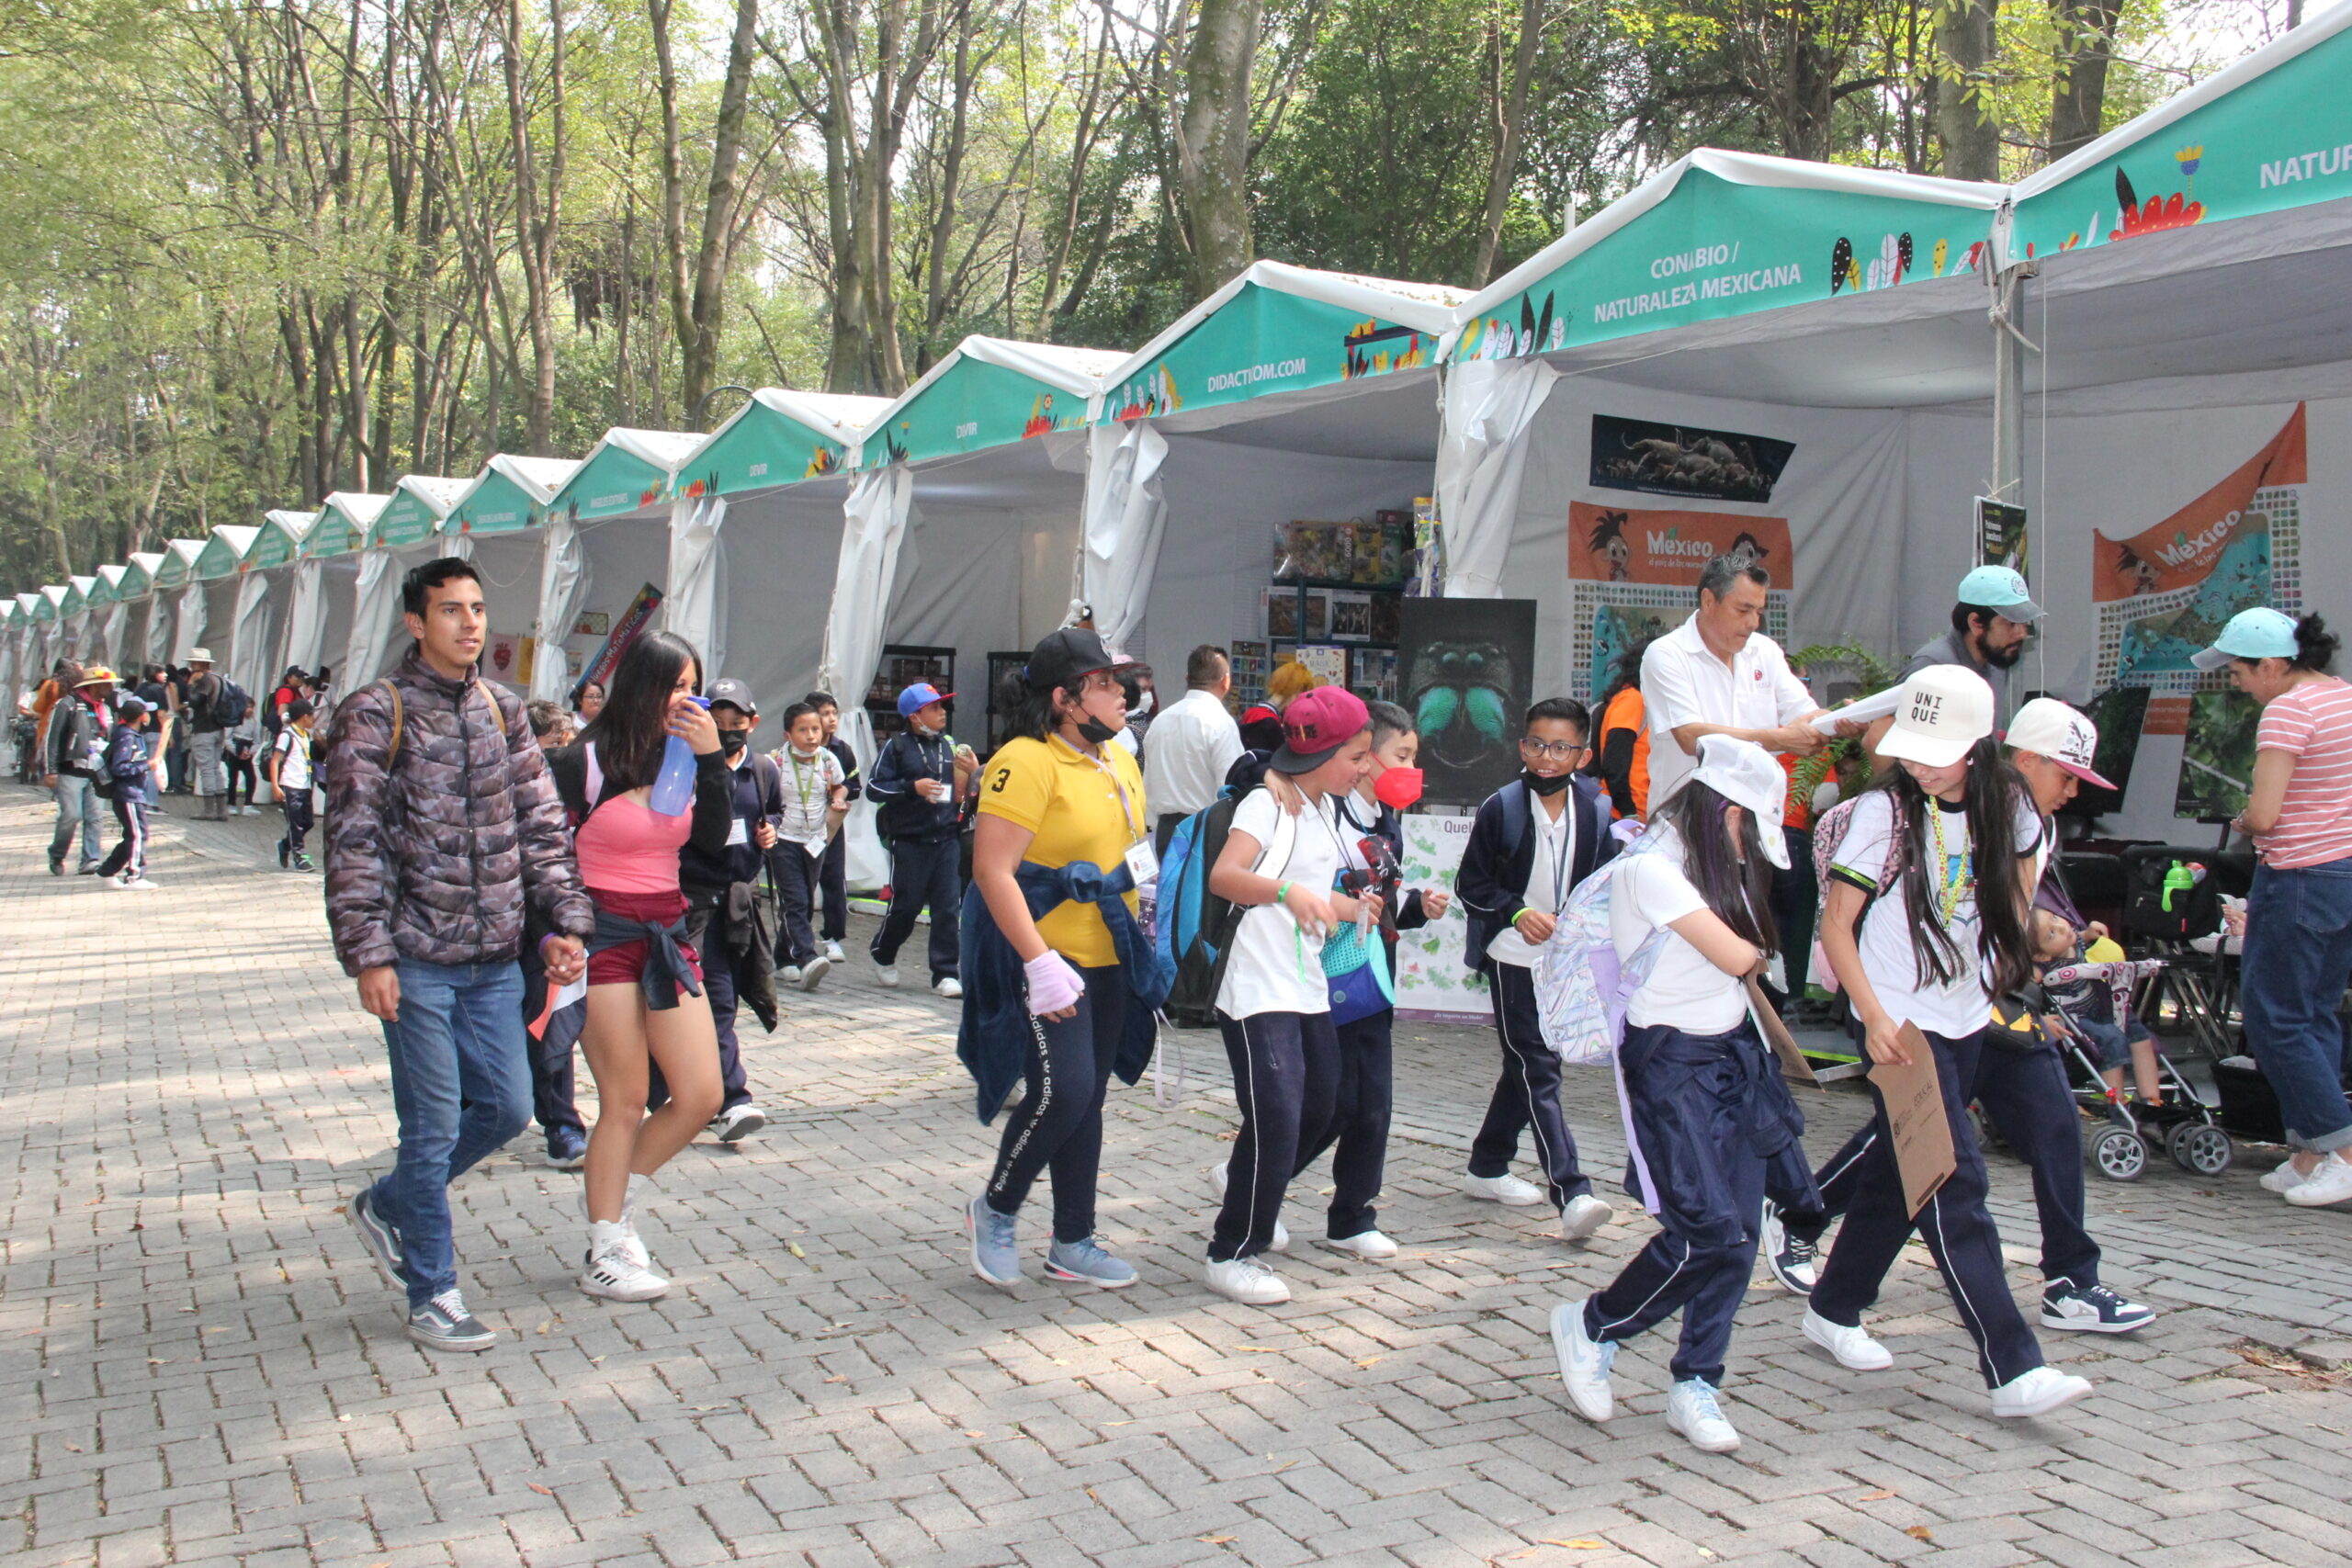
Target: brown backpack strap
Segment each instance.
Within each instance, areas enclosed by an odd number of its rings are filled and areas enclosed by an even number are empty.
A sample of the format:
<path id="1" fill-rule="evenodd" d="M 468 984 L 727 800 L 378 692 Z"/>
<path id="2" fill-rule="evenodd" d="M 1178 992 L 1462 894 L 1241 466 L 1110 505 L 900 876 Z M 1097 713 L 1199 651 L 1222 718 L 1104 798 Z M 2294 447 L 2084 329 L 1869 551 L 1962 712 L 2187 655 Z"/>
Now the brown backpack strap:
<path id="1" fill-rule="evenodd" d="M 386 762 L 387 774 L 390 773 L 396 763 L 402 741 L 404 715 L 402 700 L 395 682 L 387 677 L 376 682 L 388 695 L 391 710 L 390 741 Z"/>

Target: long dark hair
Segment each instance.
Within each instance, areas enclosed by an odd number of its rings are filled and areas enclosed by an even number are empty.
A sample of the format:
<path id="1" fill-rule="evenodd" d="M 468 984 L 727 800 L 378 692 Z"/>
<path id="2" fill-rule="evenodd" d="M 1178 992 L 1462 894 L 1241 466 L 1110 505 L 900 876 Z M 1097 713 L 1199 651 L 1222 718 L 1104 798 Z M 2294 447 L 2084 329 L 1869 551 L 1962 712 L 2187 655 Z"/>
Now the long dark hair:
<path id="1" fill-rule="evenodd" d="M 700 687 L 702 668 L 696 652 L 684 639 L 666 631 L 647 631 L 631 642 L 616 666 L 603 709 L 577 736 L 577 744 L 595 743 L 600 769 L 616 791 L 650 785 L 658 774 L 666 743 L 670 702 L 679 676 L 691 664 L 696 688 Z"/>
<path id="2" fill-rule="evenodd" d="M 1685 848 L 1685 873 L 1710 909 L 1740 938 L 1770 953 L 1779 952 L 1778 932 L 1770 912 L 1772 867 L 1764 852 L 1756 812 L 1743 808 L 1739 842 L 1736 846 L 1725 825 L 1725 808 L 1736 804 L 1705 784 L 1691 780 L 1652 814 L 1652 822 L 1668 824 L 1679 834 Z"/>
<path id="3" fill-rule="evenodd" d="M 2031 956 L 2028 908 L 2015 839 L 2018 801 L 2028 798 L 2025 782 L 1988 737 L 1971 748 L 1963 797 L 1979 917 L 1979 954 L 1991 975 L 1991 992 L 1998 996 L 2021 987 L 2030 976 Z M 1892 795 L 1899 850 L 1897 880 L 1902 892 L 1916 963 L 1915 980 L 1921 987 L 1951 984 L 1972 966 L 1942 923 L 1938 908 L 1940 865 L 1930 870 L 1918 848 L 1928 838 L 1928 812 L 1942 808 L 1898 762 L 1871 786 Z"/>
<path id="4" fill-rule="evenodd" d="M 1009 671 L 1000 688 L 999 709 L 1006 713 L 1009 736 L 1045 741 L 1057 732 L 1066 716 L 1055 700 L 1057 693 L 1075 702 L 1079 694 L 1075 688 L 1057 687 L 1040 694 L 1030 687 L 1021 671 Z"/>

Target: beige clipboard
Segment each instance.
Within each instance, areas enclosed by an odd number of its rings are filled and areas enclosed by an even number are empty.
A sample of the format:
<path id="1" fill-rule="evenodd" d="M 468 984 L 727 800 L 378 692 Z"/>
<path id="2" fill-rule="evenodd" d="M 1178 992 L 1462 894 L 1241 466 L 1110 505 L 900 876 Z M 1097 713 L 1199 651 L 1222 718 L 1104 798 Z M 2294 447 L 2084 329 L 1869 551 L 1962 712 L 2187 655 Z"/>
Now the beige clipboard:
<path id="1" fill-rule="evenodd" d="M 1809 1084 L 1818 1089 L 1822 1087 L 1804 1053 L 1771 1004 L 1755 976 L 1751 974 L 1744 978 L 1751 1013 L 1764 1039 L 1781 1063 L 1785 1076 L 1792 1081 Z"/>
<path id="2" fill-rule="evenodd" d="M 1887 1116 L 1908 1214 L 1915 1219 L 1941 1184 L 1956 1171 L 1956 1157 L 1951 1124 L 1946 1115 L 1933 1047 L 1913 1023 L 1905 1022 L 1899 1033 L 1913 1059 L 1910 1065 L 1873 1064 L 1868 1077 L 1881 1096 Z"/>

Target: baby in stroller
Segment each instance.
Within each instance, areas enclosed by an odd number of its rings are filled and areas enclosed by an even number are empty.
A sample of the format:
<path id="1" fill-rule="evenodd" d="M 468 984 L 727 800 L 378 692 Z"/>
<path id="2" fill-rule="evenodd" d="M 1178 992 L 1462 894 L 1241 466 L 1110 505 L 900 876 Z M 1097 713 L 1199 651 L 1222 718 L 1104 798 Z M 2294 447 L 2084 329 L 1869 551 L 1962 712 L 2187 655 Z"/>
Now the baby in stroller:
<path id="1" fill-rule="evenodd" d="M 2154 1036 L 2130 1010 L 2131 990 L 2143 973 L 2162 967 L 2128 961 L 2095 962 L 2087 957 L 2084 931 L 2046 907 L 2033 910 L 2034 952 L 2043 990 L 2052 1003 L 2056 1023 L 2086 1043 L 2113 1099 L 2120 1099 L 2126 1065 L 2131 1068 L 2140 1101 L 2154 1110 L 2164 1107 L 2164 1090 Z"/>

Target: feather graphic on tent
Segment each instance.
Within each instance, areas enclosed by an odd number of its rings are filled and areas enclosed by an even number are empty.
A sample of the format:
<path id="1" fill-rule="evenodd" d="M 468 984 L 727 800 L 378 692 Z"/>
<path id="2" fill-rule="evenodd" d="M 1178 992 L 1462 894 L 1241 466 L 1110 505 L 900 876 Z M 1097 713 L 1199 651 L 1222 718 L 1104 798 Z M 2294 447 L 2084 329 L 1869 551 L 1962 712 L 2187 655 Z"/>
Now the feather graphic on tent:
<path id="1" fill-rule="evenodd" d="M 1516 354 L 1523 355 L 1532 352 L 1536 342 L 1535 313 L 1532 299 L 1524 292 L 1521 299 L 1521 324 Z"/>
<path id="2" fill-rule="evenodd" d="M 1950 249 L 1949 239 L 1939 237 L 1934 244 L 1931 254 L 1932 276 L 1939 278 L 1943 274 L 1949 258 Z"/>
<path id="3" fill-rule="evenodd" d="M 1534 332 L 1525 346 L 1525 352 L 1532 354 L 1540 352 L 1549 337 L 1554 310 L 1554 294 L 1547 292 Z"/>
<path id="4" fill-rule="evenodd" d="M 2115 186 L 2120 204 L 2125 212 L 2129 213 L 2137 208 L 2138 202 L 2134 189 L 2123 168 L 2119 164 L 2115 173 Z"/>
<path id="5" fill-rule="evenodd" d="M 1849 239 L 1840 236 L 1834 244 L 1830 270 L 1830 290 L 1835 296 L 1846 283 L 1853 265 L 1853 252 Z"/>

